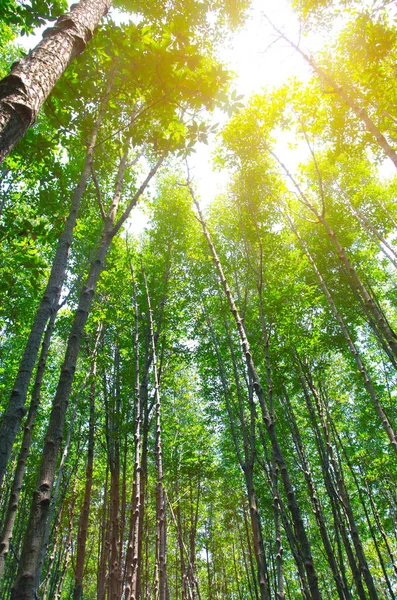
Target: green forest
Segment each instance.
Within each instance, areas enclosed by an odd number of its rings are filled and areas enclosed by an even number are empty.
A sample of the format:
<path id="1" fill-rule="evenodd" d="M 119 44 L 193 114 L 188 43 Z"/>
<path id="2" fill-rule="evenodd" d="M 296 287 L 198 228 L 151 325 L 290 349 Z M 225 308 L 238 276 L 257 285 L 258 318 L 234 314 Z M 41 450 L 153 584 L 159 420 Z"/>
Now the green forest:
<path id="1" fill-rule="evenodd" d="M 289 53 L 303 68 L 279 85 L 269 85 L 252 94 L 239 93 L 233 66 L 224 62 L 222 51 L 247 25 L 252 9 L 249 0 L 113 0 L 25 0 L 0 0 L 0 531 L 0 600 L 395 600 L 397 596 L 397 80 L 397 4 L 387 0 L 286 0 L 297 29 L 293 36 L 281 14 L 275 23 L 261 3 L 264 46 Z M 206 198 L 196 156 L 204 150 L 205 162 L 222 177 L 222 189 Z M 27 52 L 23 43 L 40 28 L 39 43 Z"/>

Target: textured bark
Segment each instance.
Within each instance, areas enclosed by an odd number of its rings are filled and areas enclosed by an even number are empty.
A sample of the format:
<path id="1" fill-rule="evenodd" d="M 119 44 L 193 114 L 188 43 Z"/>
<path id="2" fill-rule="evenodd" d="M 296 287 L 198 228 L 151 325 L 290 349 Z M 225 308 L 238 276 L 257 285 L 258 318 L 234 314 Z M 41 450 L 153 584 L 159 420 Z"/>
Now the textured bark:
<path id="1" fill-rule="evenodd" d="M 85 325 L 91 308 L 96 286 L 103 268 L 106 255 L 113 239 L 142 194 L 159 167 L 161 160 L 153 167 L 143 183 L 116 224 L 114 224 L 120 199 L 127 160 L 126 149 L 120 162 L 113 199 L 104 226 L 103 234 L 84 286 L 81 293 L 68 340 L 65 357 L 51 411 L 36 488 L 33 495 L 30 516 L 16 579 L 11 596 L 12 600 L 34 600 L 35 590 L 35 583 L 38 577 L 39 557 L 44 539 L 57 463 L 57 459 L 62 439 L 63 429 L 79 351 Z"/>
<path id="2" fill-rule="evenodd" d="M 20 364 L 8 405 L 3 415 L 0 425 L 0 486 L 4 476 L 15 438 L 20 426 L 25 410 L 26 397 L 31 377 L 46 324 L 60 296 L 65 277 L 69 252 L 72 241 L 73 231 L 75 226 L 80 205 L 89 177 L 97 135 L 104 117 L 115 75 L 115 68 L 113 68 L 92 130 L 79 183 L 74 190 L 70 212 L 63 231 L 59 241 L 46 288 L 36 314 Z"/>
<path id="3" fill-rule="evenodd" d="M 35 121 L 39 110 L 70 62 L 83 51 L 87 43 L 91 40 L 94 30 L 103 16 L 109 9 L 112 0 L 82 0 L 77 4 L 73 5 L 70 12 L 60 17 L 54 26 L 44 31 L 42 41 L 25 57 L 13 65 L 10 72 L 0 83 L 0 163 L 15 144 Z"/>
<path id="4" fill-rule="evenodd" d="M 243 323 L 237 308 L 209 233 L 201 211 L 200 206 L 195 197 L 193 190 L 189 184 L 189 189 L 198 212 L 200 221 L 209 247 L 231 311 L 236 323 L 248 372 L 252 380 L 255 393 L 261 407 L 263 420 L 271 443 L 274 459 L 280 472 L 288 502 L 288 506 L 293 520 L 297 538 L 299 542 L 312 600 L 321 600 L 321 595 L 318 584 L 318 580 L 314 565 L 309 542 L 301 512 L 282 451 L 279 443 L 274 421 L 266 404 L 265 396 L 253 359 Z"/>
<path id="5" fill-rule="evenodd" d="M 38 366 L 28 415 L 24 427 L 24 432 L 11 490 L 9 502 L 3 526 L 2 534 L 0 542 L 0 578 L 3 576 L 5 559 L 8 553 L 18 508 L 21 489 L 26 468 L 26 464 L 30 451 L 36 414 L 40 404 L 41 388 L 51 339 L 54 327 L 57 310 L 55 307 L 48 323 L 43 342 Z M 58 305 L 59 295 L 55 301 Z"/>
<path id="6" fill-rule="evenodd" d="M 77 402 L 76 402 L 68 425 L 68 429 L 64 447 L 58 469 L 53 493 L 50 504 L 44 529 L 43 541 L 40 548 L 38 564 L 35 577 L 35 590 L 39 588 L 42 571 L 48 548 L 48 544 L 50 537 L 52 520 L 60 522 L 60 516 L 54 518 L 58 504 L 59 497 L 61 496 L 61 484 L 63 483 L 65 466 L 69 454 L 71 439 L 77 412 Z M 57 550 L 57 544 L 54 544 L 53 555 L 55 555 Z M 62 509 L 58 509 L 58 516 Z M 62 499 L 59 504 L 62 506 Z M 66 486 L 67 488 L 67 481 L 65 481 Z"/>

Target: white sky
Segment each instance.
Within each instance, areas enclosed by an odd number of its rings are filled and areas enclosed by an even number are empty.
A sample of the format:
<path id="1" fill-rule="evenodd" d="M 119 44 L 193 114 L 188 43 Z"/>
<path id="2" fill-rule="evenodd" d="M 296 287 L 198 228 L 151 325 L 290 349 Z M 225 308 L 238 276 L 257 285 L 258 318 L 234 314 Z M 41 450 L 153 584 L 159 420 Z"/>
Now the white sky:
<path id="1" fill-rule="evenodd" d="M 237 93 L 244 96 L 244 101 L 248 100 L 253 94 L 258 93 L 266 88 L 279 86 L 288 79 L 294 76 L 304 80 L 310 76 L 310 72 L 304 60 L 283 40 L 279 40 L 264 15 L 267 15 L 276 26 L 284 31 L 294 42 L 299 40 L 299 22 L 288 0 L 254 0 L 249 11 L 249 15 L 245 26 L 234 35 L 230 43 L 224 46 L 219 55 L 221 59 L 235 74 L 235 86 Z M 208 204 L 222 189 L 226 184 L 228 176 L 226 172 L 213 172 L 211 154 L 216 144 L 214 135 L 208 146 L 204 144 L 199 145 L 195 154 L 190 161 L 198 190 L 203 204 Z M 217 113 L 217 123 L 221 120 Z M 228 119 L 224 116 L 224 123 Z"/>
<path id="2" fill-rule="evenodd" d="M 277 86 L 294 76 L 302 80 L 308 79 L 310 72 L 304 60 L 283 40 L 279 40 L 264 16 L 266 14 L 276 26 L 284 30 L 292 40 L 299 41 L 299 22 L 290 5 L 290 0 L 253 0 L 246 23 L 219 52 L 219 57 L 235 74 L 235 88 L 238 94 L 243 95 L 245 100 L 267 87 Z M 215 136 L 212 136 L 208 145 L 199 144 L 196 151 L 188 161 L 202 202 L 206 206 L 224 187 L 227 181 L 227 173 L 214 172 L 212 165 L 212 156 L 216 143 Z M 18 40 L 27 50 L 35 46 L 40 39 L 43 27 L 33 35 Z M 142 229 L 145 220 L 142 212 L 135 209 L 131 224 L 131 231 L 138 231 Z M 313 50 L 322 46 L 322 40 L 320 34 L 310 38 L 310 46 L 307 39 L 302 41 L 302 48 Z M 221 124 L 226 123 L 228 117 L 217 112 L 213 121 Z"/>

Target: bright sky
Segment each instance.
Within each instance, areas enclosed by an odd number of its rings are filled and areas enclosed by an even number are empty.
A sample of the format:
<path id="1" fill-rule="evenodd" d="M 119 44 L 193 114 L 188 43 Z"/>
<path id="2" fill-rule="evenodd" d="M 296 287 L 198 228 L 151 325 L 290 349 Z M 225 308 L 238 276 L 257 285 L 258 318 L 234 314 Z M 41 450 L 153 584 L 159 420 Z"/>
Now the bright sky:
<path id="1" fill-rule="evenodd" d="M 235 83 L 236 91 L 247 100 L 254 94 L 260 92 L 266 88 L 279 86 L 288 79 L 294 76 L 305 81 L 311 74 L 304 60 L 283 40 L 279 40 L 265 17 L 265 15 L 279 28 L 283 30 L 292 40 L 299 41 L 299 22 L 288 0 L 254 0 L 249 11 L 249 17 L 244 27 L 234 35 L 230 43 L 224 47 L 220 53 L 220 57 L 236 75 Z M 208 146 L 201 143 L 191 160 L 192 170 L 202 203 L 206 205 L 220 192 L 227 182 L 227 173 L 213 172 L 211 155 L 216 143 L 214 137 Z M 315 49 L 314 43 L 320 44 L 317 36 L 311 43 L 311 49 Z M 216 121 L 220 121 L 218 114 Z M 223 117 L 225 122 L 228 117 Z"/>
<path id="2" fill-rule="evenodd" d="M 253 94 L 259 92 L 267 87 L 277 86 L 294 76 L 305 81 L 310 75 L 310 71 L 302 58 L 283 40 L 279 40 L 266 19 L 265 14 L 294 41 L 299 40 L 299 22 L 290 5 L 289 0 L 253 0 L 245 26 L 236 33 L 229 42 L 223 46 L 219 54 L 221 60 L 236 74 L 235 85 L 237 93 L 243 95 L 246 100 Z M 224 187 L 227 180 L 227 173 L 213 172 L 212 163 L 212 156 L 216 143 L 215 136 L 211 137 L 209 145 L 200 144 L 189 161 L 191 169 L 202 203 L 206 206 Z M 35 46 L 40 39 L 43 27 L 34 35 L 18 40 L 27 50 Z M 141 231 L 145 221 L 143 213 L 135 210 L 131 225 L 131 231 Z M 302 48 L 315 50 L 321 47 L 322 39 L 318 35 L 310 39 L 310 46 L 307 39 L 302 41 Z M 213 121 L 222 124 L 227 121 L 227 116 L 217 113 Z M 119 20 L 117 14 L 115 20 Z"/>

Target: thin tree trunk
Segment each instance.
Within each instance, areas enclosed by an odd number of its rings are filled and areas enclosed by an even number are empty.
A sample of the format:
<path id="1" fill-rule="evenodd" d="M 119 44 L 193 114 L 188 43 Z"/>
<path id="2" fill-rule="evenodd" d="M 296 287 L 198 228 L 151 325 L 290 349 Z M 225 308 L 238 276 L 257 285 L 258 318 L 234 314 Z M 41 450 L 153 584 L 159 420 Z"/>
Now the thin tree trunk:
<path id="1" fill-rule="evenodd" d="M 78 534 L 75 574 L 75 579 L 73 595 L 73 600 L 81 600 L 83 593 L 83 579 L 86 549 L 91 500 L 91 495 L 93 475 L 95 432 L 95 405 L 96 383 L 96 360 L 94 356 L 92 361 L 91 372 L 90 401 L 89 431 L 88 436 L 87 461 L 85 475 L 85 489 L 82 509 L 80 514 Z"/>
<path id="2" fill-rule="evenodd" d="M 141 522 L 143 514 L 143 508 L 141 495 L 142 479 L 142 409 L 140 391 L 140 365 L 139 342 L 139 311 L 135 278 L 131 260 L 130 261 L 130 266 L 133 289 L 133 295 L 135 315 L 135 331 L 134 335 L 135 355 L 135 380 L 134 393 L 135 415 L 134 436 L 135 440 L 134 457 L 134 471 L 133 494 L 131 505 L 130 524 L 129 539 L 126 560 L 126 577 L 125 600 L 138 600 L 140 594 L 138 589 L 139 573 L 141 562 L 141 551 L 142 545 L 139 537 L 142 533 Z"/>
<path id="3" fill-rule="evenodd" d="M 158 576 L 156 576 L 155 591 L 155 600 L 167 600 L 167 552 L 166 529 L 166 514 L 165 497 L 163 485 L 163 462 L 161 438 L 161 401 L 157 365 L 157 358 L 154 331 L 152 310 L 149 292 L 145 274 L 143 270 L 144 282 L 148 307 L 151 345 L 155 392 L 156 427 L 155 444 L 156 468 L 157 473 L 156 492 L 156 551 Z"/>
<path id="4" fill-rule="evenodd" d="M 350 595 L 345 588 L 340 574 L 335 556 L 330 542 L 322 508 L 316 492 L 309 465 L 307 460 L 299 430 L 290 400 L 285 390 L 286 410 L 291 426 L 291 431 L 297 452 L 302 464 L 302 468 L 306 482 L 315 517 L 319 528 L 322 541 L 333 576 L 337 592 L 340 600 L 350 600 Z"/>
<path id="5" fill-rule="evenodd" d="M 112 204 L 106 217 L 102 237 L 92 264 L 85 284 L 82 290 L 69 337 L 64 361 L 56 393 L 54 399 L 40 466 L 37 486 L 33 496 L 30 517 L 16 579 L 11 596 L 12 600 L 34 600 L 35 590 L 35 582 L 39 577 L 37 571 L 39 567 L 38 559 L 43 541 L 52 489 L 56 470 L 57 457 L 62 438 L 64 422 L 65 418 L 83 332 L 89 314 L 98 280 L 104 266 L 104 261 L 113 239 L 129 215 L 133 207 L 158 169 L 162 159 L 154 166 L 118 221 L 114 224 L 121 195 L 122 187 L 127 160 L 127 150 L 126 148 L 120 162 Z"/>
<path id="6" fill-rule="evenodd" d="M 97 583 L 97 600 L 104 600 L 106 591 L 106 570 L 108 551 L 108 536 L 109 532 L 108 521 L 108 478 L 109 470 L 106 464 L 106 474 L 103 498 L 103 509 L 101 526 L 100 528 L 98 560 Z"/>
<path id="7" fill-rule="evenodd" d="M 0 544 L 0 580 L 4 572 L 5 560 L 8 553 L 18 508 L 21 489 L 26 468 L 26 464 L 30 451 L 36 414 L 40 403 L 41 389 L 50 343 L 56 318 L 57 308 L 55 308 L 48 323 L 42 345 L 42 348 L 36 375 L 28 416 L 24 426 L 24 432 L 13 481 L 11 489 L 9 502 L 4 522 Z"/>
<path id="8" fill-rule="evenodd" d="M 347 275 L 348 282 L 353 291 L 361 300 L 369 322 L 372 317 L 375 327 L 375 332 L 384 339 L 394 356 L 397 357 L 397 336 L 389 324 L 383 311 L 374 300 L 364 284 L 361 280 L 356 270 L 350 261 L 343 246 L 340 243 L 336 234 L 330 226 L 324 215 L 325 209 L 324 203 L 321 212 L 312 204 L 288 169 L 275 153 L 268 148 L 269 153 L 273 156 L 288 177 L 294 185 L 302 202 L 315 216 L 319 223 L 323 226 L 326 233 L 330 239 L 337 253 L 339 259 Z"/>
<path id="9" fill-rule="evenodd" d="M 392 564 L 395 578 L 397 575 L 397 564 L 387 536 L 380 519 L 379 514 L 374 502 L 373 495 L 370 488 L 368 480 L 366 480 L 366 487 L 371 506 L 371 509 L 374 516 L 377 527 L 380 532 L 388 553 L 390 560 L 391 566 Z"/>
<path id="10" fill-rule="evenodd" d="M 214 246 L 212 242 L 199 205 L 194 195 L 193 190 L 189 184 L 190 192 L 195 203 L 203 230 L 229 304 L 230 310 L 236 322 L 248 371 L 253 382 L 253 386 L 261 407 L 264 423 L 271 442 L 274 458 L 280 471 L 284 487 L 288 500 L 288 506 L 291 513 L 303 558 L 312 600 L 321 600 L 321 595 L 318 585 L 318 580 L 314 565 L 309 542 L 306 532 L 304 523 L 294 489 L 290 479 L 286 463 L 278 439 L 274 422 L 267 407 L 264 393 L 251 353 L 249 344 L 242 321 L 236 306 Z"/>
<path id="11" fill-rule="evenodd" d="M 305 243 L 297 229 L 290 215 L 286 214 L 289 223 L 293 231 L 297 237 L 317 277 L 334 315 L 339 324 L 351 353 L 359 371 L 362 376 L 365 388 L 367 391 L 377 414 L 388 437 L 393 450 L 397 456 L 397 438 L 395 433 L 383 407 L 379 400 L 369 375 L 366 370 L 359 353 L 350 335 L 343 319 L 338 310 L 330 292 L 318 268 Z"/>
<path id="12" fill-rule="evenodd" d="M 242 396 L 238 371 L 229 330 L 225 321 L 230 352 L 232 357 L 233 369 L 239 403 L 240 425 L 238 429 L 242 433 L 244 458 L 241 451 L 230 401 L 229 385 L 213 327 L 207 315 L 207 323 L 212 339 L 218 362 L 218 367 L 224 393 L 234 446 L 239 464 L 243 472 L 246 486 L 250 515 L 254 550 L 257 566 L 257 575 L 261 600 L 270 600 L 270 593 L 268 577 L 268 572 L 264 547 L 262 528 L 253 477 L 255 450 L 255 407 L 250 396 L 250 432 L 248 432 L 242 402 Z M 252 395 L 248 389 L 248 395 Z"/>
<path id="13" fill-rule="evenodd" d="M 379 231 L 359 209 L 355 208 L 349 199 L 339 187 L 340 195 L 343 199 L 344 204 L 348 207 L 351 212 L 356 218 L 370 238 L 377 238 L 377 243 L 379 248 L 390 262 L 392 263 L 395 269 L 397 269 L 397 254 L 395 250 L 388 242 Z M 388 252 L 385 249 L 387 248 Z"/>
<path id="14" fill-rule="evenodd" d="M 255 577 L 255 573 L 253 563 L 252 551 L 251 542 L 250 536 L 248 531 L 247 518 L 245 505 L 244 502 L 242 508 L 243 512 L 244 528 L 246 536 L 246 544 L 243 543 L 242 533 L 240 529 L 239 522 L 237 522 L 237 526 L 239 535 L 239 539 L 244 565 L 251 600 L 259 600 L 259 596 L 257 588 L 257 582 Z M 248 561 L 247 563 L 246 550 L 248 554 Z"/>
<path id="15" fill-rule="evenodd" d="M 353 478 L 356 488 L 358 496 L 364 512 L 370 534 L 372 538 L 378 558 L 390 596 L 394 600 L 396 597 L 393 590 L 389 576 L 387 572 L 385 564 L 371 520 L 361 489 L 360 483 L 358 480 L 352 464 L 349 458 L 346 450 L 331 418 L 331 417 L 327 411 L 327 418 L 330 422 L 334 433 L 334 439 L 336 439 L 339 448 L 342 452 Z"/>
<path id="16" fill-rule="evenodd" d="M 15 437 L 19 429 L 25 410 L 26 397 L 31 377 L 36 360 L 44 330 L 48 320 L 55 308 L 61 293 L 65 277 L 70 247 L 80 205 L 90 173 L 97 136 L 105 114 L 113 84 L 116 70 L 113 66 L 106 89 L 102 98 L 98 114 L 94 123 L 87 149 L 86 156 L 79 182 L 73 193 L 71 208 L 62 234 L 59 240 L 46 288 L 36 314 L 20 364 L 8 405 L 2 417 L 0 424 L 0 484 L 1 484 L 11 453 Z"/>
<path id="17" fill-rule="evenodd" d="M 54 26 L 44 31 L 42 41 L 25 57 L 13 64 L 10 72 L 0 83 L 0 163 L 5 157 L 15 144 L 35 121 L 39 110 L 57 82 L 71 61 L 84 50 L 86 45 L 92 37 L 95 29 L 103 16 L 109 9 L 112 0 L 82 0 L 77 4 L 72 5 L 70 12 L 60 17 Z"/>
<path id="18" fill-rule="evenodd" d="M 320 419 L 324 437 L 335 477 L 338 492 L 349 524 L 350 534 L 356 553 L 360 567 L 361 572 L 365 581 L 371 600 L 379 600 L 372 576 L 367 562 L 351 505 L 349 495 L 345 485 L 342 473 L 337 462 L 331 441 L 325 415 L 322 401 L 313 383 L 310 375 L 306 373 L 306 379 L 316 404 L 318 414 Z"/>
<path id="19" fill-rule="evenodd" d="M 114 367 L 115 389 L 112 395 L 112 406 L 109 406 L 106 377 L 104 375 L 104 392 L 106 415 L 106 429 L 107 449 L 111 483 L 110 484 L 110 544 L 108 592 L 108 600 L 119 600 L 120 565 L 119 560 L 120 520 L 120 432 L 121 402 L 119 380 L 119 351 L 117 346 L 115 350 Z"/>
<path id="20" fill-rule="evenodd" d="M 342 503 L 339 495 L 335 487 L 334 481 L 335 477 L 332 477 L 329 459 L 329 448 L 324 443 L 317 420 L 316 415 L 309 392 L 306 385 L 306 382 L 302 373 L 302 366 L 298 356 L 295 355 L 301 373 L 300 378 L 302 390 L 315 436 L 316 443 L 322 466 L 322 470 L 327 493 L 331 503 L 336 533 L 339 529 L 341 535 L 357 590 L 360 600 L 366 600 L 367 597 L 364 590 L 361 577 L 361 573 L 357 567 L 354 556 L 346 530 L 343 516 L 341 514 L 340 508 Z M 341 556 L 340 562 L 341 570 L 344 563 Z"/>

